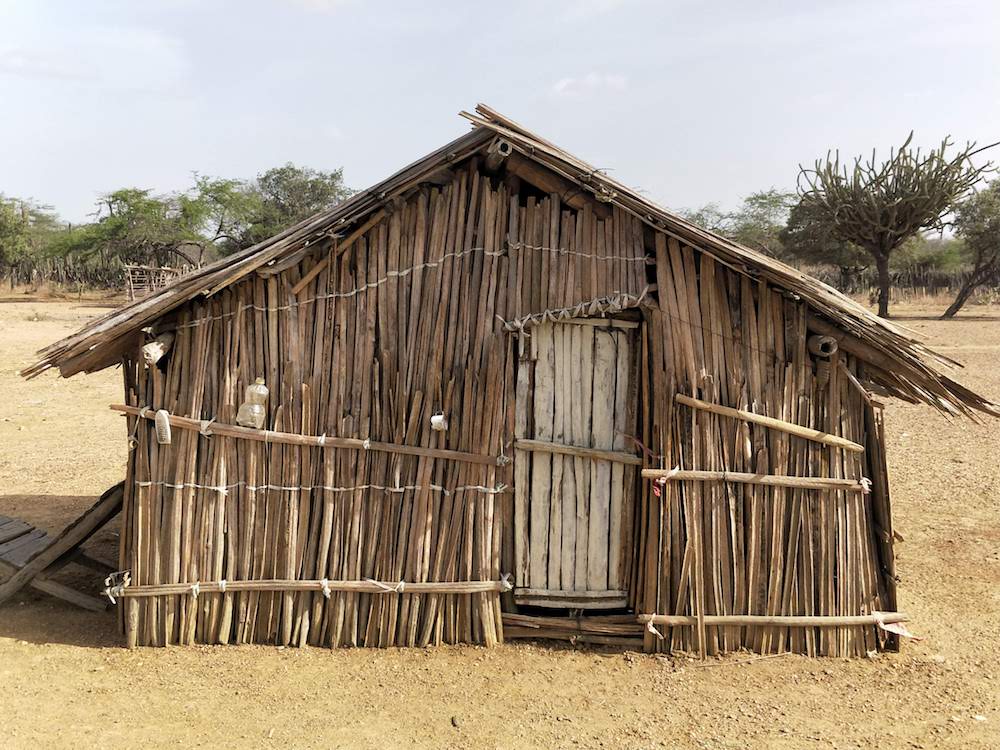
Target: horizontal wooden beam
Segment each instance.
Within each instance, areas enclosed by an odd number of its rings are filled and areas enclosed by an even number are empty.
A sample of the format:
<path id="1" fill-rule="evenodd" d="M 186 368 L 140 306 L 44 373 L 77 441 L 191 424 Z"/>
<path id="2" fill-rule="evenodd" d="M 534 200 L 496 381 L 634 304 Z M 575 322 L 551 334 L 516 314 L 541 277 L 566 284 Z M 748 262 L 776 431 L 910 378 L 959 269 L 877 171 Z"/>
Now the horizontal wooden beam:
<path id="1" fill-rule="evenodd" d="M 820 627 L 842 627 L 887 624 L 906 622 L 910 619 L 906 614 L 897 612 L 876 612 L 871 614 L 861 615 L 831 616 L 787 616 L 765 615 L 704 615 L 703 620 L 706 625 L 731 626 Z M 678 626 L 689 626 L 698 624 L 699 618 L 691 615 L 638 614 L 637 618 L 640 623 L 650 623 L 655 625 Z"/>
<path id="2" fill-rule="evenodd" d="M 267 443 L 278 443 L 311 447 L 367 450 L 425 457 L 488 465 L 503 465 L 506 461 L 498 457 L 457 451 L 350 438 L 307 435 L 249 428 L 169 414 L 168 419 L 171 426 L 180 429 L 197 431 L 206 436 L 215 435 Z M 118 404 L 109 406 L 112 410 L 152 420 L 155 412 L 150 409 Z"/>
<path id="3" fill-rule="evenodd" d="M 514 625 L 533 628 L 544 627 L 560 628 L 580 632 L 602 632 L 606 634 L 618 633 L 641 634 L 642 629 L 634 614 L 618 614 L 566 616 L 544 615 L 528 615 L 520 613 L 503 612 L 502 617 L 504 625 Z"/>
<path id="4" fill-rule="evenodd" d="M 515 151 L 508 156 L 505 162 L 507 172 L 515 175 L 545 193 L 557 193 L 562 202 L 574 209 L 581 210 L 589 204 L 598 219 L 607 219 L 612 215 L 611 207 L 607 204 L 597 201 L 590 192 L 537 162 Z"/>
<path id="5" fill-rule="evenodd" d="M 677 402 L 690 407 L 764 426 L 815 442 L 855 452 L 861 453 L 865 451 L 864 446 L 844 438 L 782 420 L 705 401 L 679 393 L 675 397 Z"/>
<path id="6" fill-rule="evenodd" d="M 544 597 L 515 596 L 514 601 L 518 606 L 558 609 L 605 610 L 614 610 L 623 609 L 628 606 L 627 598 L 615 599 L 571 599 Z"/>
<path id="7" fill-rule="evenodd" d="M 36 590 L 65 601 L 86 610 L 97 612 L 105 612 L 108 606 L 107 600 L 89 595 L 51 579 L 44 572 L 35 576 L 29 581 L 28 586 Z M 5 576 L 14 574 L 18 571 L 17 567 L 0 559 L 0 574 Z"/>
<path id="8" fill-rule="evenodd" d="M 640 321 L 615 318 L 584 318 L 573 318 L 561 319 L 555 322 L 560 325 L 581 325 L 602 328 L 634 329 L 640 327 Z"/>
<path id="9" fill-rule="evenodd" d="M 390 582 L 371 580 L 325 580 L 262 579 L 255 580 L 173 583 L 137 585 L 127 585 L 111 592 L 116 597 L 145 597 L 171 595 L 195 595 L 244 591 L 339 591 L 369 593 L 412 593 L 467 594 L 509 591 L 509 585 L 506 580 L 494 581 Z"/>
<path id="10" fill-rule="evenodd" d="M 640 466 L 644 464 L 642 458 L 626 452 L 604 450 L 593 448 L 576 446 L 531 439 L 519 439 L 514 441 L 514 447 L 525 451 L 542 452 L 566 455 Z"/>
<path id="11" fill-rule="evenodd" d="M 643 469 L 640 474 L 645 478 L 672 481 L 714 481 L 788 487 L 800 489 L 843 491 L 850 492 L 868 492 L 867 485 L 859 480 L 834 478 L 755 474 L 738 472 L 691 470 L 654 469 Z"/>
<path id="12" fill-rule="evenodd" d="M 535 628 L 504 624 L 503 634 L 505 639 L 546 639 L 567 641 L 577 644 L 591 644 L 633 649 L 638 650 L 642 648 L 643 640 L 641 636 L 613 636 L 578 632 L 556 628 Z"/>
<path id="13" fill-rule="evenodd" d="M 353 243 L 386 217 L 386 210 L 382 209 L 377 211 L 363 224 L 342 241 L 334 240 L 333 246 L 325 258 L 317 262 L 292 289 L 292 294 L 297 295 L 304 289 L 329 265 L 332 260 L 350 248 Z"/>
<path id="14" fill-rule="evenodd" d="M 518 587 L 514 589 L 515 595 L 559 597 L 565 598 L 584 599 L 619 598 L 627 597 L 628 592 L 623 590 L 583 590 L 579 591 L 565 590 L 537 589 Z"/>

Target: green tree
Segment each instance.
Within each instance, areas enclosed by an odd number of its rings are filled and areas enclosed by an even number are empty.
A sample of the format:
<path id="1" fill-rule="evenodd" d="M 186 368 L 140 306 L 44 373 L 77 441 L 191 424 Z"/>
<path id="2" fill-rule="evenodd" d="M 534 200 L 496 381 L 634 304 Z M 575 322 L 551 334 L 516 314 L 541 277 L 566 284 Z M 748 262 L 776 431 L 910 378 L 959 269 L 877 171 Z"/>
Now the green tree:
<path id="1" fill-rule="evenodd" d="M 963 307 L 976 289 L 987 283 L 997 283 L 1000 279 L 1000 181 L 994 181 L 986 189 L 974 194 L 956 207 L 954 223 L 956 233 L 964 242 L 964 253 L 970 267 L 955 299 L 943 314 L 942 319 L 951 318 Z"/>
<path id="2" fill-rule="evenodd" d="M 681 209 L 677 213 L 690 222 L 706 230 L 727 236 L 731 226 L 731 214 L 723 210 L 718 204 L 713 202 L 696 209 Z"/>
<path id="3" fill-rule="evenodd" d="M 201 211 L 192 209 L 191 203 L 176 195 L 156 196 L 149 190 L 126 188 L 102 196 L 94 228 L 79 237 L 84 240 L 88 239 L 93 242 L 89 248 L 77 248 L 84 257 L 100 252 L 106 259 L 117 259 L 123 263 L 157 265 L 175 264 L 179 261 L 191 265 L 197 265 L 197 257 L 190 249 L 200 238 Z"/>
<path id="4" fill-rule="evenodd" d="M 283 166 L 270 169 L 257 177 L 247 188 L 247 194 L 237 208 L 249 212 L 245 225 L 238 235 L 238 241 L 230 246 L 230 251 L 254 245 L 321 211 L 329 209 L 351 195 L 352 191 L 343 184 L 342 168 L 329 172 L 300 167 L 288 163 Z"/>
<path id="5" fill-rule="evenodd" d="M 0 275 L 8 275 L 12 289 L 20 276 L 25 280 L 30 279 L 39 261 L 48 256 L 48 249 L 54 237 L 63 230 L 62 223 L 49 206 L 40 205 L 30 200 L 8 199 L 0 195 Z"/>
<path id="6" fill-rule="evenodd" d="M 786 225 L 780 232 L 780 238 L 786 254 L 791 258 L 807 264 L 835 266 L 840 274 L 840 288 L 845 289 L 849 287 L 851 277 L 863 272 L 872 262 L 871 256 L 859 247 L 852 243 L 833 236 L 822 221 L 818 220 L 812 207 L 799 201 L 790 211 Z"/>
<path id="7" fill-rule="evenodd" d="M 912 132 L 900 148 L 891 150 L 887 161 L 878 162 L 874 151 L 869 161 L 858 156 L 851 167 L 842 164 L 838 153 L 816 161 L 812 170 L 800 167 L 799 190 L 800 199 L 832 236 L 860 247 L 874 259 L 878 273 L 879 295 L 878 306 L 879 316 L 888 317 L 890 294 L 890 257 L 903 243 L 925 230 L 943 228 L 945 214 L 979 182 L 992 165 L 974 166 L 972 159 L 983 150 L 970 143 L 950 157 L 948 153 L 952 146 L 951 138 L 945 138 L 941 145 L 925 154 L 910 147 Z"/>
<path id="8" fill-rule="evenodd" d="M 681 210 L 681 215 L 689 221 L 708 230 L 722 235 L 734 241 L 775 258 L 782 258 L 786 256 L 781 237 L 795 194 L 772 189 L 753 193 L 745 198 L 738 209 L 726 213 L 714 202 L 694 210 Z"/>
<path id="9" fill-rule="evenodd" d="M 26 204 L 20 201 L 5 198 L 0 194 L 0 269 L 4 269 L 5 273 L 10 274 L 15 265 L 28 253 L 30 246 L 29 220 Z"/>
<path id="10" fill-rule="evenodd" d="M 729 236 L 739 243 L 775 258 L 786 258 L 787 254 L 781 235 L 786 225 L 790 211 L 795 202 L 795 194 L 771 189 L 753 193 L 745 198 L 741 207 L 731 215 Z"/>

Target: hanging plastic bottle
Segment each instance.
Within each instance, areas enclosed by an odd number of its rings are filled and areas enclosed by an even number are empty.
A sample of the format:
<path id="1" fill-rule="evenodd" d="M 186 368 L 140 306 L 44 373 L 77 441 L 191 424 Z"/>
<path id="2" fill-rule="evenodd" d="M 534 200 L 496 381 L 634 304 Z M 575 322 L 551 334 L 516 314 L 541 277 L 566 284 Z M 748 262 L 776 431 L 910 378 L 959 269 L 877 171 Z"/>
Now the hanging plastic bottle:
<path id="1" fill-rule="evenodd" d="M 246 388 L 244 401 L 238 409 L 236 420 L 238 425 L 259 429 L 263 428 L 267 417 L 266 403 L 269 393 L 263 378 L 257 378 L 255 382 Z"/>
<path id="2" fill-rule="evenodd" d="M 155 433 L 158 444 L 164 445 L 171 444 L 172 440 L 171 427 L 169 420 L 169 414 L 166 410 L 160 409 L 155 412 L 154 417 Z"/>

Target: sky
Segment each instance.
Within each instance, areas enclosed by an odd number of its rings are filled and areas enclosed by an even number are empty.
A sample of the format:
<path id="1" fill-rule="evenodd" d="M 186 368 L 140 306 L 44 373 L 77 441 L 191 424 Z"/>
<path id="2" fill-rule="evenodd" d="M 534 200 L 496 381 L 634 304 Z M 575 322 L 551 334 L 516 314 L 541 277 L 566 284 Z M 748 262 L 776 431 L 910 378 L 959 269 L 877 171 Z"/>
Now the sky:
<path id="1" fill-rule="evenodd" d="M 936 146 L 945 135 L 986 144 L 1000 139 L 1000 4 L 996 0 L 841 2 L 796 2 L 591 0 L 518 2 L 364 2 L 360 0 L 145 0 L 141 2 L 0 0 L 0 193 L 49 204 L 70 221 L 85 221 L 99 195 L 126 186 L 162 193 L 189 188 L 193 174 L 247 178 L 286 162 L 321 169 L 343 168 L 348 186 L 365 188 L 468 130 L 458 112 L 483 101 L 669 208 L 691 208 L 714 202 L 729 208 L 757 189 L 794 189 L 798 168 L 836 148 L 845 156 L 886 150 L 916 130 L 915 143 Z"/>

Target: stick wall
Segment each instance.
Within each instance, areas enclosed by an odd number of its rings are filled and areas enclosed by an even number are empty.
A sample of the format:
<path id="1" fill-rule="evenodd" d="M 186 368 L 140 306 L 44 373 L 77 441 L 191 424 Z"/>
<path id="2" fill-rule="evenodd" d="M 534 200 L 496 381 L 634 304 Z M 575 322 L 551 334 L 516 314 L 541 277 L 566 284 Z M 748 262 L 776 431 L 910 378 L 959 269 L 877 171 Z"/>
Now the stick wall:
<path id="1" fill-rule="evenodd" d="M 129 405 L 167 410 L 175 415 L 232 424 L 246 384 L 264 376 L 270 390 L 268 428 L 278 431 L 352 438 L 511 457 L 517 346 L 503 321 L 618 294 L 641 295 L 646 287 L 642 224 L 616 209 L 601 221 L 590 212 L 565 210 L 557 196 L 519 195 L 501 181 L 483 177 L 473 160 L 442 187 L 424 187 L 393 203 L 387 216 L 347 246 L 333 239 L 234 284 L 204 301 L 190 303 L 158 326 L 178 334 L 164 369 L 144 367 L 133 353 L 124 360 Z M 120 562 L 137 586 L 227 580 L 498 581 L 509 570 L 512 469 L 429 457 L 256 442 L 177 429 L 170 445 L 157 445 L 151 421 L 128 417 L 135 447 L 131 454 Z M 183 594 L 125 598 L 124 625 L 129 644 L 244 643 L 391 646 L 455 642 L 496 643 L 502 639 L 499 591 L 464 594 L 331 592 L 329 599 L 314 591 L 217 591 L 194 596 Z M 431 431 L 430 416 L 441 411 L 449 418 L 447 433 Z"/>
<path id="2" fill-rule="evenodd" d="M 839 354 L 821 378 L 806 345 L 813 319 L 804 304 L 644 225 L 618 207 L 578 200 L 571 206 L 511 175 L 486 174 L 473 157 L 433 186 L 422 186 L 385 205 L 381 218 L 291 253 L 159 322 L 156 330 L 177 332 L 163 369 L 141 365 L 135 338 L 124 366 L 128 404 L 198 420 L 232 424 L 246 385 L 263 376 L 270 389 L 268 430 L 384 444 L 378 451 L 254 441 L 178 428 L 170 445 L 157 445 L 151 420 L 127 417 L 135 447 L 130 456 L 120 560 L 136 586 L 246 581 L 312 582 L 273 590 L 207 588 L 197 596 L 177 593 L 124 597 L 124 626 L 129 644 L 246 643 L 382 646 L 465 642 L 495 644 L 504 638 L 501 612 L 516 609 L 498 582 L 517 571 L 513 504 L 532 477 L 525 443 L 527 424 L 517 424 L 515 393 L 534 391 L 534 370 L 524 365 L 536 325 L 549 320 L 638 306 L 635 357 L 640 375 L 626 394 L 639 429 L 603 448 L 620 453 L 645 445 L 644 467 L 697 471 L 874 480 L 872 494 L 684 479 L 658 487 L 631 469 L 618 472 L 638 501 L 607 524 L 624 530 L 620 574 L 631 615 L 666 616 L 662 635 L 644 632 L 647 650 L 756 651 L 858 656 L 881 645 L 883 637 L 871 623 L 841 627 L 734 625 L 731 617 L 845 617 L 893 609 L 891 529 L 880 417 L 860 390 L 865 365 L 853 354 Z M 677 403 L 676 393 L 842 437 L 834 447 L 728 415 Z M 452 593 L 382 591 L 398 582 L 489 583 Z M 511 464 L 392 452 L 394 444 L 513 459 Z M 560 464 L 585 467 L 602 457 L 556 453 Z M 323 580 L 354 582 L 325 596 L 316 587 Z M 449 419 L 446 433 L 430 430 L 430 417 L 441 412 Z M 866 447 L 864 452 L 845 451 L 843 440 Z"/>
<path id="3" fill-rule="evenodd" d="M 643 488 L 634 588 L 637 612 L 699 616 L 698 626 L 665 628 L 662 638 L 646 633 L 648 650 L 700 650 L 708 654 L 747 648 L 762 653 L 791 650 L 812 655 L 861 655 L 876 648 L 881 637 L 875 627 L 805 628 L 705 626 L 705 615 L 858 615 L 889 608 L 883 570 L 891 554 L 874 519 L 888 517 L 888 496 L 882 485 L 871 495 L 720 482 L 670 481 L 658 489 L 648 482 Z M 670 238 L 656 237 L 658 308 L 647 311 L 644 401 L 650 408 L 645 412 L 644 437 L 665 468 L 856 479 L 873 476 L 870 457 L 836 447 L 829 447 L 764 426 L 675 403 L 674 392 L 784 420 L 869 446 L 869 456 L 881 455 L 882 442 L 865 413 L 871 408 L 833 360 L 826 384 L 817 380 L 815 365 L 807 353 L 807 308 L 764 283 L 736 273 Z M 839 360 L 857 376 L 860 365 L 852 355 Z"/>

